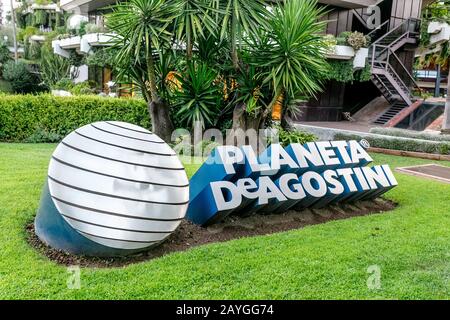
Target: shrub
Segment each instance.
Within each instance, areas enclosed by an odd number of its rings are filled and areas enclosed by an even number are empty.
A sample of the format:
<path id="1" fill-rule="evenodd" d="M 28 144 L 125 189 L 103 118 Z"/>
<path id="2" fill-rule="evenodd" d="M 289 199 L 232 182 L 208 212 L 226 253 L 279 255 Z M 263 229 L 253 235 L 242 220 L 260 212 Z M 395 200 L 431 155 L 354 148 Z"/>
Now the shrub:
<path id="1" fill-rule="evenodd" d="M 415 139 L 401 137 L 385 136 L 376 134 L 362 134 L 362 135 L 343 133 L 337 133 L 334 138 L 337 140 L 357 140 L 364 139 L 368 141 L 371 147 L 374 147 L 388 149 L 404 151 L 421 152 L 425 153 L 442 154 L 447 155 L 450 151 L 450 142 L 444 141 L 434 141 Z"/>
<path id="2" fill-rule="evenodd" d="M 284 129 L 280 126 L 275 126 L 274 129 L 276 129 L 278 132 L 279 139 L 279 143 L 284 147 L 288 146 L 289 144 L 294 143 L 304 144 L 308 142 L 312 142 L 317 140 L 317 138 L 314 134 L 307 132 L 294 129 L 290 130 L 286 130 Z M 269 140 L 269 144 L 270 143 L 274 142 L 270 139 Z"/>
<path id="3" fill-rule="evenodd" d="M 421 132 L 403 129 L 393 128 L 384 128 L 376 127 L 370 129 L 370 133 L 372 133 L 390 136 L 403 137 L 407 138 L 420 139 L 434 141 L 450 141 L 450 135 L 446 134 L 435 134 L 427 132 Z"/>
<path id="4" fill-rule="evenodd" d="M 55 133 L 48 132 L 48 131 L 39 127 L 38 127 L 32 135 L 23 140 L 23 142 L 30 143 L 52 143 L 59 142 L 63 137 Z"/>
<path id="5" fill-rule="evenodd" d="M 74 86 L 74 84 L 72 80 L 68 78 L 62 78 L 54 84 L 51 88 L 55 90 L 61 90 L 70 91 Z"/>
<path id="6" fill-rule="evenodd" d="M 368 40 L 366 36 L 362 33 L 355 31 L 356 32 L 349 33 L 346 38 L 348 45 L 349 45 L 356 51 L 362 48 L 364 48 L 368 47 Z"/>
<path id="7" fill-rule="evenodd" d="M 86 81 L 75 84 L 71 85 L 73 86 L 68 90 L 74 95 L 88 95 L 93 94 L 95 93 L 95 89 L 92 88 L 91 82 L 87 81 Z"/>
<path id="8" fill-rule="evenodd" d="M 40 62 L 41 64 L 40 69 L 42 78 L 46 85 L 53 88 L 57 82 L 70 76 L 70 61 L 67 59 L 57 55 L 53 53 L 51 48 L 47 46 L 43 46 L 41 50 L 41 58 Z"/>
<path id="9" fill-rule="evenodd" d="M 10 142 L 33 141 L 44 141 L 55 140 L 57 136 L 63 137 L 75 129 L 82 126 L 96 121 L 115 120 L 129 122 L 146 128 L 150 128 L 150 123 L 147 108 L 145 101 L 136 99 L 123 99 L 105 98 L 93 96 L 56 97 L 49 94 L 39 95 L 3 95 L 0 99 L 0 140 Z"/>
<path id="10" fill-rule="evenodd" d="M 3 71 L 3 78 L 11 83 L 11 87 L 15 93 L 33 93 L 45 91 L 46 88 L 40 84 L 40 80 L 38 76 L 30 71 L 28 65 L 25 63 L 20 61 L 16 63 L 14 61 L 10 61 L 5 64 Z"/>

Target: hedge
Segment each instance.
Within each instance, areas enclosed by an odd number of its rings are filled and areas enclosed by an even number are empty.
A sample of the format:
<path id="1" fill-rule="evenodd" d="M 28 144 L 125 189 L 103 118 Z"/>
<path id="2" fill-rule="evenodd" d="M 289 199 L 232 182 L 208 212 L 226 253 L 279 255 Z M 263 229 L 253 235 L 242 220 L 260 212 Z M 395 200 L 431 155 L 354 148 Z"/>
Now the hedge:
<path id="1" fill-rule="evenodd" d="M 129 122 L 147 128 L 151 126 L 146 104 L 143 100 L 133 99 L 127 99 L 107 98 L 95 96 L 56 97 L 48 94 L 40 95 L 0 95 L 0 141 L 13 142 L 54 142 L 61 139 L 76 128 L 96 121 L 109 120 L 115 120 Z"/>
<path id="2" fill-rule="evenodd" d="M 437 134 L 426 132 L 422 132 L 410 130 L 394 128 L 387 128 L 375 127 L 370 129 L 370 133 L 392 136 L 409 138 L 426 140 L 435 141 L 446 141 L 450 142 L 450 135 L 446 134 Z"/>
<path id="3" fill-rule="evenodd" d="M 361 134 L 361 135 L 346 133 L 338 133 L 334 136 L 336 140 L 357 140 L 364 139 L 368 141 L 371 147 L 405 151 L 422 152 L 427 153 L 447 155 L 450 154 L 450 142 L 444 141 L 433 141 L 389 136 L 385 136 L 377 134 Z"/>

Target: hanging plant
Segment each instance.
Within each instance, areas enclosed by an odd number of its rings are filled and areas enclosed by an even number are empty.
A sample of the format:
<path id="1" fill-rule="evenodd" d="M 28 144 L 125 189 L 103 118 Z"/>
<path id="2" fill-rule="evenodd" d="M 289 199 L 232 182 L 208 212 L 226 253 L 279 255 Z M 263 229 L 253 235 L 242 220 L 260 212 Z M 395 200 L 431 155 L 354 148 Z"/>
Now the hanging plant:
<path id="1" fill-rule="evenodd" d="M 47 24 L 48 14 L 45 10 L 35 10 L 34 13 L 34 25 L 36 26 L 45 25 Z"/>
<path id="2" fill-rule="evenodd" d="M 354 76 L 353 63 L 351 60 L 347 61 L 343 61 L 333 60 L 329 62 L 330 68 L 327 78 L 330 80 L 335 80 L 339 82 L 348 83 L 346 82 L 351 82 L 354 80 Z"/>
<path id="3" fill-rule="evenodd" d="M 371 80 L 371 66 L 367 63 L 363 69 L 357 70 L 355 71 L 353 67 L 353 61 L 351 60 L 345 61 L 333 60 L 329 62 L 330 68 L 327 79 L 329 80 L 333 80 L 344 83 L 350 83 L 355 81 L 359 82 L 363 82 Z"/>

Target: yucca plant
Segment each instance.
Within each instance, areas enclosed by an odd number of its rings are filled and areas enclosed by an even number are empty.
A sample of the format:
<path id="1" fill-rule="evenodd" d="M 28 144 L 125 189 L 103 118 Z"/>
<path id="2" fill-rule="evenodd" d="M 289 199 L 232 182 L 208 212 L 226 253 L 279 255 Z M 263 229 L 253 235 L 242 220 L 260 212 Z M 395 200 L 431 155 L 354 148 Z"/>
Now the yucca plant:
<path id="1" fill-rule="evenodd" d="M 132 0 L 125 2 L 121 2 L 111 7 L 111 13 L 107 15 L 107 26 L 115 35 L 114 46 L 118 51 L 115 61 L 119 71 L 118 79 L 125 79 L 130 77 L 139 83 L 148 102 L 152 125 L 152 130 L 164 140 L 170 141 L 173 126 L 169 114 L 169 107 L 166 100 L 162 99 L 157 86 L 157 76 L 155 66 L 160 53 L 166 50 L 171 50 L 171 41 L 173 37 L 170 27 L 173 23 L 182 13 L 182 2 L 174 0 Z M 141 70 L 130 70 L 139 68 Z"/>
<path id="2" fill-rule="evenodd" d="M 210 33 L 214 33 L 217 27 L 214 17 L 219 11 L 211 6 L 212 2 L 207 0 L 180 0 L 182 8 L 181 13 L 174 21 L 174 31 L 176 38 L 179 42 L 184 42 L 186 47 L 186 57 L 188 60 L 192 59 L 194 44 L 201 37 L 205 37 L 204 30 Z"/>
<path id="3" fill-rule="evenodd" d="M 329 68 L 324 53 L 327 46 L 321 34 L 324 30 L 325 22 L 321 22 L 320 18 L 324 13 L 324 9 L 317 7 L 317 0 L 289 1 L 285 0 L 273 9 L 273 16 L 267 29 L 261 30 L 257 37 L 250 37 L 249 49 L 252 57 L 251 63 L 260 68 L 266 83 L 270 83 L 273 89 L 271 107 L 279 96 L 284 95 L 289 102 L 298 97 L 312 96 L 320 90 Z"/>
<path id="4" fill-rule="evenodd" d="M 218 23 L 221 27 L 220 34 L 221 39 L 228 37 L 230 45 L 230 50 L 233 66 L 237 70 L 239 67 L 238 45 L 242 42 L 242 38 L 246 35 L 256 34 L 262 28 L 264 29 L 268 27 L 268 21 L 271 15 L 269 11 L 266 8 L 267 3 L 262 0 L 213 0 L 214 5 L 213 6 L 221 10 L 220 11 L 219 15 L 224 18 Z"/>
<path id="5" fill-rule="evenodd" d="M 51 88 L 59 81 L 70 77 L 70 60 L 57 55 L 53 53 L 49 47 L 45 46 L 41 47 L 40 71 L 42 79 L 46 86 Z"/>
<path id="6" fill-rule="evenodd" d="M 173 108 L 177 111 L 177 115 L 184 126 L 188 127 L 192 127 L 196 121 L 201 122 L 203 127 L 209 126 L 214 124 L 219 111 L 220 102 L 222 98 L 222 93 L 220 89 L 220 84 L 216 82 L 217 74 L 209 67 L 203 63 L 188 63 L 185 74 L 175 74 L 181 88 L 174 90 L 174 103 Z"/>

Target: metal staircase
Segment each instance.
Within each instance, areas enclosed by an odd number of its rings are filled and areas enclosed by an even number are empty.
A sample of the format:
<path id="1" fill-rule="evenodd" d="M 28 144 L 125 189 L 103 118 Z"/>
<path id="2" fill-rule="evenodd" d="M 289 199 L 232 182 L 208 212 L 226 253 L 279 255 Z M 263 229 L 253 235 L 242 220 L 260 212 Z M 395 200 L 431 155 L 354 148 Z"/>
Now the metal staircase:
<path id="1" fill-rule="evenodd" d="M 390 108 L 376 119 L 374 123 L 382 125 L 386 124 L 400 112 L 407 107 L 413 104 L 416 99 L 413 95 L 411 89 L 414 88 L 420 91 L 421 90 L 410 73 L 396 54 L 396 51 L 408 44 L 416 44 L 419 36 L 419 25 L 420 21 L 416 19 L 409 19 L 376 39 L 375 36 L 381 29 L 386 27 L 385 24 L 389 24 L 389 20 L 369 34 L 373 39 L 372 44 L 369 49 L 369 62 L 371 66 L 372 81 L 386 99 L 390 104 Z"/>

